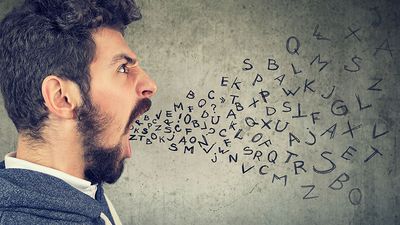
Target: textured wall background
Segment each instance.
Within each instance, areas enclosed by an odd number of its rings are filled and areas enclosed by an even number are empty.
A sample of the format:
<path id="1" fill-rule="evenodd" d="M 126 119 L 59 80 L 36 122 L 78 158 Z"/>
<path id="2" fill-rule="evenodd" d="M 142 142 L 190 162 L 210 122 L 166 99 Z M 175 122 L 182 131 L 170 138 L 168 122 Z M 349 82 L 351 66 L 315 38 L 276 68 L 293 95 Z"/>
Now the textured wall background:
<path id="1" fill-rule="evenodd" d="M 306 1 L 227 0 L 221 1 L 139 0 L 144 19 L 129 26 L 126 35 L 131 47 L 140 57 L 142 65 L 158 83 L 159 89 L 152 108 L 132 129 L 134 152 L 121 179 L 107 190 L 125 224 L 327 224 L 399 224 L 399 185 L 400 181 L 398 143 L 399 128 L 400 34 L 400 5 L 398 1 Z M 16 133 L 2 108 L 0 136 L 1 156 L 15 148 Z M 2 0 L 0 15 L 4 15 L 16 2 Z"/>

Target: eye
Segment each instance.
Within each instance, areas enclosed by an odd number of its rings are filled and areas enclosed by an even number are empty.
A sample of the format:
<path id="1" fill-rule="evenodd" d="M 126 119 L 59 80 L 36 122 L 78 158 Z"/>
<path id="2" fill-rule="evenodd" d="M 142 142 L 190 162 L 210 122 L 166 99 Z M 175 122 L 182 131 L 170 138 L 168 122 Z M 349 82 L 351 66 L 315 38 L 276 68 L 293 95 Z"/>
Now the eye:
<path id="1" fill-rule="evenodd" d="M 127 62 L 126 64 L 122 64 L 118 69 L 117 72 L 122 73 L 126 73 L 126 75 L 129 71 L 129 67 L 127 66 Z"/>

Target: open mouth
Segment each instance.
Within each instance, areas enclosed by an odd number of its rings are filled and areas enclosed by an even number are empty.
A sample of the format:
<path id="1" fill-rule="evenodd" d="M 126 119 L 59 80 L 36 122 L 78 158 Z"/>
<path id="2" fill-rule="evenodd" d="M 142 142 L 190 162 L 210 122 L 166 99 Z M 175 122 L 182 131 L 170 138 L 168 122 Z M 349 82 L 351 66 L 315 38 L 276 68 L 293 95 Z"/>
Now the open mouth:
<path id="1" fill-rule="evenodd" d="M 129 131 L 131 126 L 133 126 L 133 124 L 139 117 L 145 113 L 150 109 L 152 104 L 150 99 L 146 98 L 139 101 L 136 105 L 134 109 L 133 109 L 126 127 L 125 130 L 124 134 L 127 134 Z"/>
<path id="2" fill-rule="evenodd" d="M 132 154 L 132 150 L 129 136 L 130 127 L 133 126 L 134 121 L 150 109 L 151 105 L 151 101 L 148 99 L 144 99 L 138 102 L 138 103 L 133 110 L 130 117 L 124 132 L 123 137 L 124 140 L 123 145 L 123 152 L 124 158 L 130 158 Z"/>

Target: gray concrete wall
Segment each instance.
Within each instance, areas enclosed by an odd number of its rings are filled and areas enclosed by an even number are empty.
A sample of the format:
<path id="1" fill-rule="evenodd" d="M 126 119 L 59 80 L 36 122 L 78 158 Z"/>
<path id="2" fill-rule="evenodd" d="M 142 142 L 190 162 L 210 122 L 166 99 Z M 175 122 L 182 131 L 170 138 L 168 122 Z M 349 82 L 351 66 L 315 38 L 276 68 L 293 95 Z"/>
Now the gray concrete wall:
<path id="1" fill-rule="evenodd" d="M 152 108 L 140 121 L 132 132 L 134 153 L 118 183 L 107 187 L 108 193 L 125 224 L 250 224 L 297 224 L 306 225 L 369 224 L 399 224 L 399 164 L 398 141 L 399 129 L 400 33 L 400 5 L 398 1 L 319 1 L 303 0 L 299 1 L 233 0 L 213 1 L 139 0 L 144 18 L 128 27 L 126 35 L 132 49 L 138 54 L 142 65 L 158 83 L 159 90 Z M 15 148 L 16 134 L 4 110 L 1 110 L 1 156 Z M 2 1 L 0 14 L 4 14 L 10 7 L 12 1 Z M 274 129 L 279 120 L 279 128 L 288 127 L 280 132 Z M 293 97 L 284 91 L 298 91 Z M 184 109 L 173 108 L 181 102 Z M 314 60 L 319 54 L 322 63 Z"/>

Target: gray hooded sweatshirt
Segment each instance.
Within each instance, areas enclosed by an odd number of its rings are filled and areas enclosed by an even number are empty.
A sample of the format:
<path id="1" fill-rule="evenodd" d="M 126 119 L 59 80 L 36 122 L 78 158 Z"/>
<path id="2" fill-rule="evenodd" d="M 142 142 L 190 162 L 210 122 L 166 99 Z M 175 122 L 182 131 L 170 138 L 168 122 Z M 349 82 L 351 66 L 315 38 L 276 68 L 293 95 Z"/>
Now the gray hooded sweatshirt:
<path id="1" fill-rule="evenodd" d="M 94 199 L 71 186 L 62 180 L 58 178 L 42 173 L 34 171 L 22 169 L 5 169 L 4 161 L 0 163 L 0 225 L 23 225 L 25 224 L 34 225 L 38 224 L 43 225 L 69 225 L 76 224 L 95 225 L 93 224 L 115 225 L 111 212 L 109 207 L 101 183 L 99 185 Z"/>

